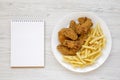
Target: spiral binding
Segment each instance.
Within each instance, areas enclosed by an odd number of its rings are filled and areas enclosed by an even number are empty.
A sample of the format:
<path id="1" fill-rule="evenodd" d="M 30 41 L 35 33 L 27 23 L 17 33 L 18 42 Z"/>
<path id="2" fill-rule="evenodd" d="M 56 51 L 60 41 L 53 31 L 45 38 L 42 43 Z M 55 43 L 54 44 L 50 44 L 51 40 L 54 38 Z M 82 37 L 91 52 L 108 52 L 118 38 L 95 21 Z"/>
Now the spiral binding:
<path id="1" fill-rule="evenodd" d="M 41 22 L 45 20 L 38 16 L 18 16 L 14 18 L 13 17 L 12 22 Z"/>

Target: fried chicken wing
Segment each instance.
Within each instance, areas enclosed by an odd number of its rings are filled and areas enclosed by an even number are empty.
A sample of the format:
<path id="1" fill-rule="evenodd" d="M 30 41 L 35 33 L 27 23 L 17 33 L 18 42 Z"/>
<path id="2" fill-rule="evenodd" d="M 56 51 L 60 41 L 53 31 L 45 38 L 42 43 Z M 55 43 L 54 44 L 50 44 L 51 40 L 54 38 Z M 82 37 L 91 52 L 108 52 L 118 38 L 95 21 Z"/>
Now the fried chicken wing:
<path id="1" fill-rule="evenodd" d="M 60 44 L 57 46 L 57 49 L 64 55 L 76 55 L 77 50 L 75 49 L 71 49 L 67 47 Z"/>
<path id="2" fill-rule="evenodd" d="M 61 29 L 58 33 L 58 38 L 60 42 L 61 43 L 62 43 L 67 39 L 69 38 L 65 37 L 64 33 L 65 29 L 64 27 L 63 29 Z"/>
<path id="3" fill-rule="evenodd" d="M 81 35 L 78 39 L 78 40 L 80 43 L 80 47 L 82 47 L 82 46 L 85 42 L 88 37 L 88 35 L 86 34 Z"/>
<path id="4" fill-rule="evenodd" d="M 65 29 L 63 35 L 64 33 L 65 37 L 70 38 L 72 40 L 77 40 L 78 36 L 73 29 L 69 28 L 67 28 Z"/>
<path id="5" fill-rule="evenodd" d="M 83 24 L 86 20 L 88 18 L 84 17 L 82 17 L 78 18 L 78 20 L 79 24 Z"/>
<path id="6" fill-rule="evenodd" d="M 76 22 L 73 20 L 72 21 L 71 19 L 69 28 L 71 28 L 75 31 Z"/>
<path id="7" fill-rule="evenodd" d="M 90 28 L 93 24 L 91 20 L 92 19 L 87 18 L 87 19 L 84 23 L 80 25 L 81 24 L 76 25 L 75 30 L 76 28 L 76 33 L 79 34 L 86 34 Z"/>
<path id="8" fill-rule="evenodd" d="M 63 45 L 69 48 L 75 48 L 73 49 L 79 50 L 80 46 L 80 41 L 76 40 L 78 41 L 66 40 L 63 42 Z"/>

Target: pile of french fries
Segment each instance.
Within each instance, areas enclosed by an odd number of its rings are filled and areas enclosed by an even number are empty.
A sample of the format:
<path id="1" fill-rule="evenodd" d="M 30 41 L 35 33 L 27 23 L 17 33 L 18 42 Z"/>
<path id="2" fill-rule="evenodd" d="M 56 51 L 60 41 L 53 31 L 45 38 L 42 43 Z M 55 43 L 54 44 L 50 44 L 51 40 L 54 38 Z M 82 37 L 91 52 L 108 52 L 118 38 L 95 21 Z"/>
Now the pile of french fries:
<path id="1" fill-rule="evenodd" d="M 66 62 L 70 64 L 74 67 L 78 67 L 83 68 L 90 65 L 94 64 L 97 59 L 102 55 L 102 50 L 105 46 L 106 41 L 105 36 L 103 33 L 103 32 L 99 24 L 98 23 L 95 27 L 91 28 L 88 34 L 88 37 L 84 44 L 83 44 L 81 49 L 77 52 L 75 56 L 63 56 L 64 63 L 65 62 Z"/>

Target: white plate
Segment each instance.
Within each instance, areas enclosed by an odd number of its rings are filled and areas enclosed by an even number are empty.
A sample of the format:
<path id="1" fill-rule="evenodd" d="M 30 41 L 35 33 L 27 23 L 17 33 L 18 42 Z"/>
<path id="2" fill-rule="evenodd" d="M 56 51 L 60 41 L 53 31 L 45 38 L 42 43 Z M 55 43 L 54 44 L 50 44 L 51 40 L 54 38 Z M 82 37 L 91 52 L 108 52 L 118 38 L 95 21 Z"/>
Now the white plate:
<path id="1" fill-rule="evenodd" d="M 106 24 L 100 17 L 96 16 L 96 14 L 88 12 L 80 12 L 76 13 L 73 13 L 62 18 L 59 22 L 60 23 L 57 23 L 53 31 L 52 38 L 51 42 L 52 41 L 51 45 L 52 45 L 53 56 L 54 55 L 56 59 L 61 65 L 69 70 L 76 72 L 81 72 L 79 73 L 88 72 L 96 69 L 103 64 L 108 57 L 110 53 L 111 49 L 112 43 L 110 32 L 107 25 Z M 57 50 L 56 46 L 59 44 L 58 36 L 58 32 L 61 28 L 68 27 L 70 20 L 75 20 L 76 22 L 78 17 L 84 17 L 82 16 L 90 17 L 88 18 L 92 19 L 94 25 L 93 26 L 97 25 L 96 24 L 96 23 L 100 23 L 102 29 L 104 34 L 105 34 L 106 39 L 107 41 L 106 46 L 102 52 L 102 56 L 97 60 L 95 64 L 92 65 L 85 68 L 74 68 L 69 64 L 65 63 L 61 60 L 63 60 L 61 53 Z"/>

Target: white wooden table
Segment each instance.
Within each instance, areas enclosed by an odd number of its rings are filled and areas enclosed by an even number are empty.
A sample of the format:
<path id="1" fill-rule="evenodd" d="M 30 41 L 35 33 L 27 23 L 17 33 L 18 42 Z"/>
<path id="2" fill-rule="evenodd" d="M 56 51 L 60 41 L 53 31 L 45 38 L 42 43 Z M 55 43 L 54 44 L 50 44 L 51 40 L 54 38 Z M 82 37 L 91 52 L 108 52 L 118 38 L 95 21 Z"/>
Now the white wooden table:
<path id="1" fill-rule="evenodd" d="M 58 0 L 9 0 L 0 0 L 0 80 L 120 80 L 120 0 Z M 112 35 L 113 44 L 111 53 L 109 57 L 105 63 L 99 68 L 91 72 L 82 74 L 69 71 L 61 66 L 56 60 L 52 54 L 51 47 L 50 42 L 51 44 L 51 37 L 52 31 L 57 21 L 62 17 L 72 12 L 80 12 L 83 11 L 88 11 L 97 13 L 108 25 Z M 10 20 L 17 16 L 39 16 L 44 19 L 45 19 L 45 68 L 10 68 Z"/>

